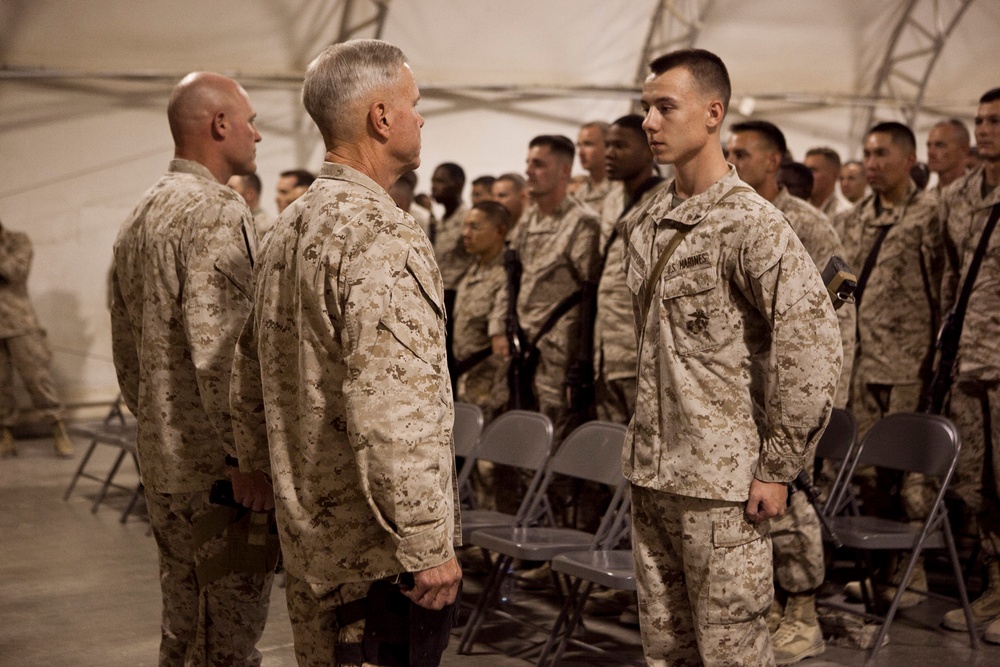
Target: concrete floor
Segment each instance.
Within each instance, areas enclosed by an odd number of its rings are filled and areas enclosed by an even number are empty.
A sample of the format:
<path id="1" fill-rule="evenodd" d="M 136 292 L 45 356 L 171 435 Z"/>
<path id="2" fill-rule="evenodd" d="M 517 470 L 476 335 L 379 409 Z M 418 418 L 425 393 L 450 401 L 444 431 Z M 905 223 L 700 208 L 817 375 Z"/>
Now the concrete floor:
<path id="1" fill-rule="evenodd" d="M 98 484 L 83 479 L 68 501 L 62 501 L 63 493 L 82 456 L 86 443 L 79 441 L 75 460 L 60 460 L 53 457 L 51 440 L 19 440 L 17 458 L 0 460 L 0 667 L 139 667 L 156 665 L 160 600 L 155 545 L 140 514 L 123 525 L 118 521 L 127 497 L 118 491 L 94 514 L 90 512 Z M 1000 647 L 987 645 L 973 653 L 965 635 L 937 629 L 948 603 L 932 600 L 904 614 L 894 623 L 890 644 L 881 653 L 878 664 L 903 666 L 1000 665 Z M 507 657 L 545 636 L 515 631 L 509 625 L 485 629 L 473 656 L 456 656 L 454 638 L 442 664 L 446 666 L 475 664 L 479 667 L 501 667 L 533 664 L 524 658 Z M 621 664 L 639 658 L 638 633 L 609 622 L 589 622 L 590 638 L 600 638 L 612 653 L 602 660 L 570 653 L 561 665 Z M 271 616 L 260 646 L 266 667 L 293 667 L 295 663 L 283 591 L 277 587 L 272 595 Z M 517 599 L 523 615 L 548 626 L 557 610 L 553 595 L 525 592 Z M 854 649 L 830 646 L 822 657 L 799 663 L 807 667 L 863 665 L 865 653 Z M 96 471 L 107 471 L 114 455 L 110 448 L 100 447 L 89 465 Z M 137 479 L 130 463 L 126 462 L 118 480 L 132 485 Z M 475 596 L 482 578 L 470 574 L 466 578 L 468 596 Z"/>

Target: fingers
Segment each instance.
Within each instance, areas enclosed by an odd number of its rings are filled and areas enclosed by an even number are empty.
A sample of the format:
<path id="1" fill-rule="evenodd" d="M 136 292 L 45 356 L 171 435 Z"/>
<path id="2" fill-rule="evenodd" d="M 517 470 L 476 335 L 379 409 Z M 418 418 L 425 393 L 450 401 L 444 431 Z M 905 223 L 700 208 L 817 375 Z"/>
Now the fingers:
<path id="1" fill-rule="evenodd" d="M 768 499 L 764 498 L 757 499 L 751 498 L 747 504 L 745 512 L 747 519 L 752 523 L 757 524 L 768 519 L 783 516 L 785 508 L 782 504 L 768 502 Z"/>
<path id="2" fill-rule="evenodd" d="M 414 574 L 414 588 L 407 590 L 403 590 L 404 595 L 420 606 L 428 609 L 439 610 L 456 601 L 462 574 L 455 558 L 443 564 Z"/>
<path id="3" fill-rule="evenodd" d="M 273 487 L 265 475 L 259 471 L 251 473 L 243 473 L 235 471 L 230 474 L 233 485 L 233 496 L 236 501 L 248 508 L 258 512 L 272 510 L 274 506 Z"/>
<path id="4" fill-rule="evenodd" d="M 240 498 L 236 500 L 246 507 L 257 512 L 269 511 L 274 509 L 274 502 L 273 495 L 269 490 L 264 492 L 259 491 L 245 494 Z"/>

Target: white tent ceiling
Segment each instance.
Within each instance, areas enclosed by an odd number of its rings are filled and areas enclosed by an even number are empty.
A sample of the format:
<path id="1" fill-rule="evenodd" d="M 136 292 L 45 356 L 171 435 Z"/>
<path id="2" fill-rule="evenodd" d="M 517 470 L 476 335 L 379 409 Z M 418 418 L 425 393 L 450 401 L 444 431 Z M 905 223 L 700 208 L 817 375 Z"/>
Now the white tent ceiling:
<path id="1" fill-rule="evenodd" d="M 400 46 L 407 54 L 424 93 L 421 110 L 426 118 L 421 185 L 426 186 L 432 166 L 447 159 L 465 166 L 469 176 L 520 170 L 529 138 L 544 131 L 574 135 L 578 123 L 598 119 L 610 120 L 631 110 L 642 64 L 667 48 L 691 44 L 717 52 L 728 63 L 735 90 L 730 119 L 749 115 L 774 121 L 785 130 L 795 156 L 811 145 L 829 144 L 847 156 L 857 155 L 857 137 L 871 117 L 911 119 L 919 137 L 943 114 L 970 118 L 980 93 L 999 84 L 995 40 L 1000 31 L 1000 2 L 993 0 L 515 0 L 130 0 L 0 0 L 0 221 L 31 233 L 37 253 L 30 287 L 56 353 L 56 376 L 71 404 L 114 395 L 104 284 L 114 233 L 135 201 L 164 169 L 172 151 L 163 108 L 171 86 L 186 72 L 201 69 L 228 73 L 245 83 L 257 110 L 264 139 L 257 152 L 268 207 L 278 171 L 299 166 L 315 169 L 323 158 L 318 136 L 298 102 L 298 86 L 304 66 L 323 46 L 346 36 L 379 36 Z"/>

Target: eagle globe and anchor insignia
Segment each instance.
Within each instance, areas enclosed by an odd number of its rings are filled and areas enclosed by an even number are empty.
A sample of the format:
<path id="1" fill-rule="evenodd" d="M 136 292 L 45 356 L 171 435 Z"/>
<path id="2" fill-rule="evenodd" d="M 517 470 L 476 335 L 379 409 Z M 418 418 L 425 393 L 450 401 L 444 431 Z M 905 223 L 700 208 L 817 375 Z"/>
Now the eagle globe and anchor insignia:
<path id="1" fill-rule="evenodd" d="M 701 335 L 706 329 L 710 320 L 704 310 L 699 309 L 691 313 L 689 313 L 687 317 L 686 326 L 687 331 L 693 335 Z"/>

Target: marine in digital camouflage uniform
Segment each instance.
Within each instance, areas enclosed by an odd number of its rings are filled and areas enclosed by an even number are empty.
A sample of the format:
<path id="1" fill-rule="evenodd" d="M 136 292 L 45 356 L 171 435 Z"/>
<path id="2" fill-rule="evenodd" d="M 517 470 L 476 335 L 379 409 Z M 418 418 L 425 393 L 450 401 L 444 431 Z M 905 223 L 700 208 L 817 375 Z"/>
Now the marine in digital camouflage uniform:
<path id="1" fill-rule="evenodd" d="M 505 238 L 511 222 L 511 215 L 507 209 L 496 201 L 484 201 L 472 206 L 463 223 L 463 239 L 466 248 L 476 259 L 457 285 L 454 314 L 453 352 L 461 371 L 457 381 L 456 400 L 472 403 L 482 408 L 486 426 L 506 408 L 509 400 L 507 378 L 508 364 L 502 353 L 505 331 L 490 331 L 490 324 L 502 321 L 503 297 L 507 288 L 507 277 L 504 265 Z M 476 508 L 516 513 L 521 497 L 517 471 L 494 466 L 486 461 L 478 461 L 472 481 L 476 496 Z"/>
<path id="2" fill-rule="evenodd" d="M 918 190 L 908 175 L 910 166 L 915 159 L 915 142 L 909 129 L 898 123 L 883 123 L 872 128 L 865 138 L 865 168 L 873 193 L 860 201 L 850 212 L 837 218 L 849 262 L 861 280 L 864 267 L 881 233 L 885 236 L 858 304 L 858 350 L 856 355 L 850 407 L 857 420 L 860 438 L 878 420 L 892 413 L 918 410 L 920 396 L 929 378 L 933 343 L 937 332 L 941 279 L 944 257 L 937 203 L 933 195 Z M 903 510 L 912 520 L 926 516 L 929 493 L 920 478 L 908 476 L 902 491 Z M 872 512 L 888 511 L 876 495 Z"/>
<path id="3" fill-rule="evenodd" d="M 469 209 L 469 205 L 462 201 L 462 192 L 465 182 L 465 174 L 459 165 L 452 163 L 444 163 L 436 168 L 432 178 L 432 195 L 436 201 L 445 207 L 445 212 L 440 221 L 435 221 L 430 236 L 446 292 L 455 290 L 458 281 L 475 259 L 465 249 L 462 240 L 462 223 Z"/>
<path id="4" fill-rule="evenodd" d="M 30 239 L 26 234 L 8 229 L 0 225 L 0 456 L 8 456 L 17 454 L 14 438 L 9 429 L 14 424 L 17 413 L 13 374 L 16 370 L 34 406 L 52 424 L 56 454 L 67 458 L 73 454 L 73 447 L 62 422 L 62 408 L 51 373 L 51 352 L 27 292 L 27 282 L 33 255 Z"/>
<path id="5" fill-rule="evenodd" d="M 565 194 L 572 162 L 573 144 L 568 138 L 543 135 L 532 140 L 529 150 L 527 173 L 528 190 L 534 200 L 515 228 L 511 245 L 517 252 L 523 267 L 516 308 L 520 325 L 529 341 L 534 341 L 543 325 L 563 300 L 580 290 L 587 282 L 597 282 L 599 223 L 596 213 Z M 580 306 L 576 305 L 567 311 L 537 343 L 540 355 L 533 386 L 539 409 L 553 420 L 556 442 L 560 442 L 580 421 L 570 408 L 565 383 L 568 366 L 578 357 L 580 334 Z M 502 299 L 503 308 L 491 324 L 491 331 L 504 330 L 504 322 L 500 315 L 506 313 L 507 297 L 505 293 Z"/>
<path id="6" fill-rule="evenodd" d="M 607 178 L 605 161 L 606 139 L 608 124 L 602 121 L 593 121 L 582 125 L 579 131 L 576 145 L 581 167 L 588 172 L 586 179 L 576 190 L 572 195 L 599 214 L 603 209 L 604 201 L 611 190 L 611 181 Z"/>
<path id="7" fill-rule="evenodd" d="M 916 158 L 916 142 L 911 130 L 898 122 L 876 124 L 866 134 L 864 142 L 864 168 L 872 191 L 850 211 L 834 219 L 835 228 L 840 229 L 848 260 L 859 276 L 857 300 L 858 340 L 850 402 L 850 408 L 858 423 L 858 437 L 862 439 L 872 425 L 889 414 L 919 410 L 920 399 L 930 377 L 934 342 L 938 328 L 940 283 L 944 256 L 936 196 L 918 189 L 909 175 Z M 859 470 L 860 492 L 864 513 L 919 521 L 926 517 L 936 492 L 932 481 L 916 473 L 899 474 L 870 468 Z M 911 587 L 926 590 L 926 575 L 921 563 L 916 564 Z M 906 562 L 895 563 L 887 561 L 887 576 L 894 580 L 901 579 Z M 900 604 L 904 610 L 925 600 L 919 594 L 905 593 Z M 850 597 L 860 597 L 860 582 L 850 582 L 844 589 Z M 863 269 L 872 256 L 876 257 L 866 283 Z M 884 588 L 880 594 L 889 601 L 896 589 Z M 880 237 L 883 241 L 876 255 L 872 255 Z"/>
<path id="8" fill-rule="evenodd" d="M 658 175 L 641 126 L 642 117 L 634 115 L 617 119 L 605 134 L 605 157 L 612 186 L 602 209 L 600 246 L 604 264 L 598 284 L 594 338 L 595 406 L 598 419 L 628 424 L 634 411 L 636 392 L 636 332 L 630 292 L 625 282 L 623 227 L 628 216 L 640 215 L 645 206 L 665 184 Z"/>
<path id="9" fill-rule="evenodd" d="M 176 148 L 169 170 L 145 195 L 122 226 L 114 246 L 112 329 L 114 359 L 122 396 L 138 421 L 137 450 L 152 529 L 160 554 L 160 574 L 163 605 L 160 652 L 160 666 L 215 665 L 259 665 L 261 657 L 255 646 L 264 628 L 273 573 L 233 573 L 209 583 L 200 583 L 195 570 L 225 546 L 221 536 L 196 544 L 197 525 L 215 510 L 208 493 L 215 480 L 231 479 L 236 499 L 259 511 L 274 506 L 270 485 L 262 475 L 245 475 L 226 465 L 226 455 L 236 454 L 228 402 L 233 353 L 238 335 L 251 308 L 251 263 L 255 239 L 252 215 L 240 196 L 224 184 L 232 174 L 255 171 L 255 142 L 260 140 L 249 98 L 236 82 L 216 74 L 196 73 L 182 79 L 171 96 L 167 111 Z"/>
<path id="10" fill-rule="evenodd" d="M 781 214 L 738 178 L 723 157 L 719 134 L 729 97 L 729 79 L 721 60 L 704 50 L 683 50 L 657 58 L 643 88 L 644 127 L 657 163 L 673 163 L 677 176 L 651 204 L 647 215 L 626 227 L 625 272 L 635 305 L 639 350 L 638 398 L 623 454 L 623 473 L 632 482 L 634 547 L 643 648 L 649 665 L 689 665 L 774 664 L 764 615 L 773 596 L 771 552 L 767 520 L 784 512 L 788 482 L 801 470 L 829 415 L 842 360 L 834 308 L 809 256 Z M 657 279 L 652 272 L 676 233 L 686 233 Z"/>
<path id="11" fill-rule="evenodd" d="M 775 580 L 784 591 L 794 594 L 811 593 L 821 586 L 825 578 L 825 564 L 821 528 L 814 509 L 802 492 L 796 492 L 785 516 L 771 522 L 771 532 L 775 555 Z M 845 250 L 825 215 L 803 200 L 792 196 L 783 187 L 771 202 L 783 213 L 812 259 L 818 271 L 822 271 L 833 255 L 844 258 Z M 856 316 L 854 304 L 844 303 L 837 310 L 843 361 L 833 407 L 845 408 L 848 400 L 855 348 Z M 811 474 L 815 467 L 815 452 L 811 452 L 804 469 Z"/>
<path id="12" fill-rule="evenodd" d="M 824 551 L 820 525 L 815 511 L 802 493 L 794 493 L 784 516 L 771 520 L 771 537 L 774 556 L 775 579 L 783 596 L 768 620 L 772 629 L 776 663 L 784 664 L 822 653 L 824 649 L 822 632 L 816 615 L 814 593 L 823 583 L 825 576 Z M 768 121 L 752 120 L 733 124 L 727 144 L 728 159 L 735 167 L 740 177 L 782 212 L 813 261 L 818 271 L 822 271 L 832 256 L 844 257 L 845 252 L 826 215 L 807 202 L 792 195 L 778 183 L 778 175 L 787 147 L 784 135 L 778 127 Z M 836 407 L 845 408 L 848 398 L 855 345 L 856 320 L 853 304 L 840 304 L 837 313 L 844 361 L 834 403 Z M 804 469 L 811 474 L 814 468 L 814 457 L 809 455 Z"/>
<path id="13" fill-rule="evenodd" d="M 972 605 L 974 623 L 986 625 L 984 640 L 1000 644 L 1000 466 L 1000 322 L 1000 230 L 995 228 L 990 237 L 970 295 L 959 342 L 958 361 L 947 412 L 958 428 L 962 442 L 954 488 L 976 514 L 982 553 L 988 565 L 988 588 Z M 942 315 L 951 309 L 959 297 L 971 262 L 993 208 L 1000 204 L 1000 89 L 995 87 L 981 97 L 975 120 L 976 142 L 982 165 L 946 188 L 942 193 L 940 214 L 943 225 L 947 260 L 942 282 Z M 960 608 L 945 615 L 944 625 L 952 630 L 966 631 L 964 611 Z"/>
<path id="14" fill-rule="evenodd" d="M 287 573 L 286 592 L 299 666 L 360 665 L 358 641 L 368 620 L 338 625 L 337 606 L 364 597 L 373 581 L 412 572 L 416 585 L 405 593 L 417 605 L 438 609 L 455 600 L 461 576 L 453 551 L 461 536 L 455 496 L 452 393 L 446 366 L 443 286 L 430 243 L 415 221 L 396 207 L 386 190 L 402 173 L 419 166 L 421 116 L 414 109 L 420 94 L 401 50 L 378 40 L 357 40 L 327 47 L 306 70 L 303 101 L 324 137 L 328 152 L 318 180 L 267 238 L 255 270 L 255 306 L 241 336 L 234 366 L 232 401 L 241 468 L 269 471 L 274 484 L 278 524 Z M 395 72 L 387 84 L 377 75 Z M 337 85 L 333 100 L 324 94 Z"/>
<path id="15" fill-rule="evenodd" d="M 471 208 L 463 223 L 463 239 L 466 249 L 477 259 L 460 280 L 456 292 L 454 319 L 453 350 L 456 362 L 468 366 L 458 378 L 457 400 L 473 403 L 482 408 L 487 424 L 504 409 L 507 403 L 507 364 L 502 355 L 494 351 L 492 341 L 494 337 L 503 338 L 504 330 L 491 330 L 489 326 L 502 318 L 503 298 L 507 282 L 503 261 L 504 241 L 510 222 L 510 214 L 503 206 L 495 202 L 482 202 Z M 470 366 L 471 360 L 478 355 L 481 359 Z M 498 237 L 494 232 L 499 229 L 503 231 Z"/>

